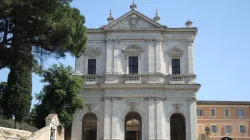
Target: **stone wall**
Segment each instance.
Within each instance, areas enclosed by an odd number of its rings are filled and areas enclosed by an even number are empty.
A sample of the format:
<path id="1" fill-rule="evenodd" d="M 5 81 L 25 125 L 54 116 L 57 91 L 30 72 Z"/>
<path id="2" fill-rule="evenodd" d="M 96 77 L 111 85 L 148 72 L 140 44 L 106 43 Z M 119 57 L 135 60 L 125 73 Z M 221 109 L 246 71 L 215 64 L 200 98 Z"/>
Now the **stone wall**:
<path id="1" fill-rule="evenodd" d="M 20 130 L 7 128 L 3 127 L 0 127 L 0 140 L 46 140 L 50 139 L 51 133 L 51 128 L 55 129 L 55 133 L 56 132 L 53 136 L 54 136 L 54 140 L 64 140 L 64 127 L 63 129 L 60 125 L 60 123 L 56 114 L 51 114 L 45 119 L 46 123 L 46 126 L 39 130 L 33 133 L 32 132 Z"/>

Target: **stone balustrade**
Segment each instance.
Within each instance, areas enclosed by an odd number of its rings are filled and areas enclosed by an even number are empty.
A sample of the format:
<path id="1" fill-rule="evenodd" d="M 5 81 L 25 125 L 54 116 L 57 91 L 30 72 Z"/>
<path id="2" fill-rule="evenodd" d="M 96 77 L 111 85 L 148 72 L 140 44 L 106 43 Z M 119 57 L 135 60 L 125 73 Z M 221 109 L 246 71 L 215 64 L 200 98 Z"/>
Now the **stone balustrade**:
<path id="1" fill-rule="evenodd" d="M 145 84 L 149 83 L 172 84 L 191 84 L 195 83 L 196 75 L 179 74 L 173 75 L 163 75 L 137 74 L 117 74 L 111 75 L 112 79 L 117 82 L 114 83 L 121 84 L 127 84 L 140 83 Z M 101 75 L 85 75 L 84 77 L 86 86 L 87 85 L 96 84 L 101 84 L 108 83 L 106 78 L 106 82 L 105 80 L 105 76 Z M 108 75 L 109 77 L 111 76 L 109 75 Z M 114 84 L 113 82 L 112 84 Z M 154 80 L 151 80 L 152 79 Z"/>
<path id="2" fill-rule="evenodd" d="M 85 84 L 95 84 L 104 83 L 103 79 L 105 79 L 103 77 L 105 76 L 95 75 L 86 75 L 85 74 L 84 79 Z"/>
<path id="3" fill-rule="evenodd" d="M 190 84 L 194 83 L 195 79 L 196 79 L 196 75 L 188 75 L 179 74 L 175 75 L 170 75 L 166 76 L 165 84 L 166 83 L 171 84 Z"/>

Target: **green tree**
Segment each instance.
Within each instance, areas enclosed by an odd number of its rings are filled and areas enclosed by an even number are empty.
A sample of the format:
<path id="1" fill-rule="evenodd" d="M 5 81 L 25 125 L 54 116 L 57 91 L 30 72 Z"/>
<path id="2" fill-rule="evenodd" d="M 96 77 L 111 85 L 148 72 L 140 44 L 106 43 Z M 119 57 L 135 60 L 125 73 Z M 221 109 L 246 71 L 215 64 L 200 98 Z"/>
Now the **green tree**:
<path id="1" fill-rule="evenodd" d="M 59 66 L 55 65 L 54 65 L 43 72 L 41 75 L 43 77 L 42 81 L 46 84 L 43 88 L 42 90 L 36 97 L 40 102 L 39 104 L 35 105 L 35 112 L 33 112 L 35 120 L 35 123 L 38 128 L 44 127 L 45 123 L 44 120 L 46 116 L 50 113 L 57 113 L 61 123 L 64 127 L 68 127 L 72 122 L 74 113 L 79 109 L 83 108 L 83 101 L 80 95 L 81 92 L 83 88 L 83 78 L 78 76 L 73 76 L 73 71 L 71 67 L 70 66 L 64 67 L 61 63 Z"/>
<path id="2" fill-rule="evenodd" d="M 78 57 L 84 52 L 86 41 L 86 29 L 84 25 L 85 21 L 84 17 L 80 15 L 80 13 L 78 9 L 70 7 L 71 0 L 2 0 L 0 3 L 0 68 L 8 67 L 10 70 L 8 77 L 8 87 L 3 97 L 4 107 L 4 114 L 9 117 L 14 114 L 17 121 L 21 121 L 25 119 L 24 117 L 28 115 L 31 103 L 31 92 L 32 82 L 31 75 L 33 63 L 35 60 L 40 62 L 49 57 L 64 57 L 67 52 Z"/>
<path id="3" fill-rule="evenodd" d="M 1 106 L 2 102 L 2 97 L 7 86 L 7 83 L 5 82 L 0 82 L 0 115 L 2 115 L 3 114 L 2 105 Z"/>

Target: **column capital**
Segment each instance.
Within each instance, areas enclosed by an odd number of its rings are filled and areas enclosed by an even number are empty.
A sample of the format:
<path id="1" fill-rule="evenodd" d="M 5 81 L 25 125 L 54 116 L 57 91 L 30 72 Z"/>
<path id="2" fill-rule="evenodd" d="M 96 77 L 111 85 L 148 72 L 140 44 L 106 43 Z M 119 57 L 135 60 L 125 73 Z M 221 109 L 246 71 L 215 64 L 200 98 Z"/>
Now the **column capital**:
<path id="1" fill-rule="evenodd" d="M 194 41 L 194 38 L 188 38 L 190 39 L 186 39 L 188 46 L 189 46 L 193 45 Z"/>
<path id="2" fill-rule="evenodd" d="M 195 102 L 197 101 L 196 97 L 192 97 L 188 98 L 188 99 L 190 103 Z"/>

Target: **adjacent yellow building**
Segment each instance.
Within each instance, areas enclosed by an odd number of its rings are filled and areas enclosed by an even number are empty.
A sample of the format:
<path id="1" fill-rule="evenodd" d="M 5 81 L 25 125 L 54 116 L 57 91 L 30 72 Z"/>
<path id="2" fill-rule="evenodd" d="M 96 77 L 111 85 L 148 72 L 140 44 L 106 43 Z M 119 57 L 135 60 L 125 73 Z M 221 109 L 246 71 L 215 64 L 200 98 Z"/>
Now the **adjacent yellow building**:
<path id="1" fill-rule="evenodd" d="M 249 130 L 250 122 L 250 102 L 240 101 L 197 101 L 197 131 L 199 138 L 199 140 L 202 134 L 206 134 L 205 130 L 206 126 L 210 128 L 210 134 L 208 135 L 210 140 L 220 140 L 224 137 L 232 138 L 234 140 L 250 140 L 250 128 Z"/>

